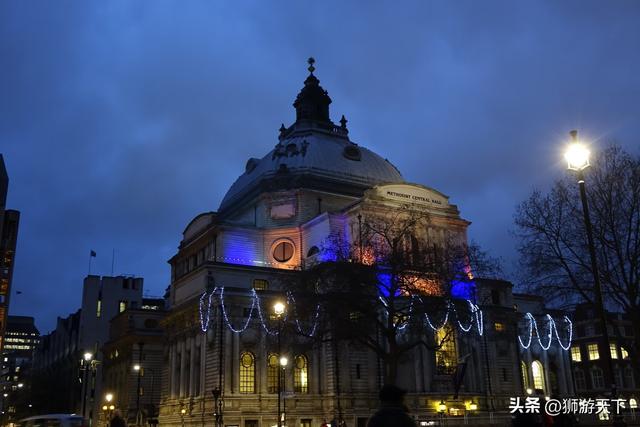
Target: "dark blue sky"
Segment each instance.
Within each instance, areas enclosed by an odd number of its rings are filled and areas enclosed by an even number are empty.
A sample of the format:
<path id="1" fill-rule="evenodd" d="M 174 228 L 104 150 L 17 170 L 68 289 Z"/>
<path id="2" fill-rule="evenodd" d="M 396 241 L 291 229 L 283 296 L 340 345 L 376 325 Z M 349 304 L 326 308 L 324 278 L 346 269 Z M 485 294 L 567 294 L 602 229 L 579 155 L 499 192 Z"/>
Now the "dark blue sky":
<path id="1" fill-rule="evenodd" d="M 215 209 L 249 157 L 261 157 L 276 144 L 280 123 L 290 124 L 294 118 L 293 101 L 306 75 L 306 57 L 315 56 L 318 76 L 332 98 L 331 114 L 335 122 L 345 113 L 353 140 L 392 160 L 408 180 L 431 186 L 449 195 L 465 218 L 473 222 L 469 235 L 495 255 L 504 257 L 508 271 L 516 256 L 511 231 L 514 206 L 536 188 L 543 188 L 565 171 L 560 152 L 568 131 L 576 127 L 598 147 L 612 140 L 637 153 L 640 129 L 640 3 L 636 1 L 567 1 L 505 2 L 475 1 L 361 2 L 261 1 L 249 2 L 147 1 L 34 2 L 17 0 L 0 2 L 0 145 L 11 179 L 8 206 L 23 212 L 13 290 L 12 314 L 34 315 L 42 332 L 52 329 L 56 317 L 78 309 L 90 249 L 97 251 L 93 273 L 110 274 L 112 248 L 116 249 L 115 272 L 143 276 L 149 293 L 160 296 L 170 280 L 167 260 L 175 253 L 184 226 L 198 213 Z"/>

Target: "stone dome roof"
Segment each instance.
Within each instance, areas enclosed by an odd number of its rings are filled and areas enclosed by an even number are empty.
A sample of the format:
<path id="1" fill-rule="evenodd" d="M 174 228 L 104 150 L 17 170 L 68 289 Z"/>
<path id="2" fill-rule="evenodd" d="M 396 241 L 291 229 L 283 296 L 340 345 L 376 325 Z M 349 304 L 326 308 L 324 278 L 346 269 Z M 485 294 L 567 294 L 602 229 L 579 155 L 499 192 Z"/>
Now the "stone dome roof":
<path id="1" fill-rule="evenodd" d="M 221 203 L 219 210 L 223 211 L 251 190 L 267 183 L 270 190 L 290 188 L 305 178 L 315 182 L 323 181 L 337 193 L 342 193 L 340 185 L 346 185 L 363 190 L 382 183 L 395 183 L 404 182 L 401 174 L 390 162 L 372 151 L 346 140 L 321 133 L 312 133 L 305 136 L 299 135 L 283 140 L 271 151 L 261 159 L 249 159 L 246 166 L 246 171 L 234 182 Z"/>
<path id="2" fill-rule="evenodd" d="M 329 115 L 330 98 L 313 72 L 315 59 L 309 58 L 309 74 L 293 105 L 296 110 L 296 122 L 288 128 L 281 126 L 279 141 L 275 148 L 261 159 L 252 158 L 248 160 L 245 171 L 234 183 L 225 196 L 219 208 L 219 212 L 225 212 L 246 197 L 251 197 L 265 191 L 296 188 L 308 188 L 319 189 L 347 195 L 361 196 L 366 189 L 382 183 L 400 183 L 404 181 L 400 173 L 390 162 L 373 152 L 350 141 L 348 137 L 347 122 L 343 115 L 339 127 L 331 121 Z"/>

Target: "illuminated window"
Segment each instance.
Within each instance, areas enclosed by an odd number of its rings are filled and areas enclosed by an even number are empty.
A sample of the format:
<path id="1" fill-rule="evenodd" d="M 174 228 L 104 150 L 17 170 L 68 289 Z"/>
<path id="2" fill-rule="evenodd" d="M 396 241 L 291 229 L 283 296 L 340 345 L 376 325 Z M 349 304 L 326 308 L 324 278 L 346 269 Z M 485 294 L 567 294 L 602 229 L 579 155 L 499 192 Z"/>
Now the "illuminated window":
<path id="1" fill-rule="evenodd" d="M 609 348 L 610 346 L 610 350 L 611 358 L 614 359 L 618 359 L 618 356 L 617 347 L 615 343 L 610 343 Z"/>
<path id="2" fill-rule="evenodd" d="M 591 376 L 593 388 L 597 388 L 600 389 L 605 387 L 604 382 L 603 372 L 601 368 L 596 367 L 591 370 Z"/>
<path id="3" fill-rule="evenodd" d="M 277 389 L 278 363 L 278 358 L 276 354 L 269 354 L 267 361 L 267 388 L 269 393 L 277 393 Z"/>
<path id="4" fill-rule="evenodd" d="M 253 288 L 256 290 L 262 290 L 260 291 L 266 290 L 268 289 L 269 283 L 267 280 L 261 279 L 254 279 L 253 284 Z"/>
<path id="5" fill-rule="evenodd" d="M 99 318 L 101 317 L 101 308 L 102 306 L 101 299 L 98 299 L 97 302 L 96 313 L 96 317 Z"/>
<path id="6" fill-rule="evenodd" d="M 620 348 L 621 354 L 621 358 L 625 360 L 628 359 L 629 359 L 629 354 L 627 350 L 623 347 Z"/>
<path id="7" fill-rule="evenodd" d="M 436 360 L 436 370 L 438 374 L 450 374 L 454 372 L 457 364 L 457 359 L 454 330 L 448 325 L 436 331 L 436 344 L 441 347 L 435 352 Z"/>
<path id="8" fill-rule="evenodd" d="M 500 332 L 504 331 L 505 328 L 503 323 L 499 322 L 495 322 L 494 325 L 494 327 L 495 331 Z"/>
<path id="9" fill-rule="evenodd" d="M 239 392 L 244 394 L 255 393 L 255 359 L 252 353 L 248 352 L 243 352 L 240 356 L 240 371 Z"/>
<path id="10" fill-rule="evenodd" d="M 581 356 L 580 346 L 574 346 L 572 347 L 571 348 L 571 360 L 575 362 L 580 362 L 582 361 Z"/>
<path id="11" fill-rule="evenodd" d="M 580 390 L 584 390 L 588 387 L 586 387 L 586 382 L 584 372 L 582 369 L 576 369 L 574 373 L 574 377 L 576 388 L 576 389 Z"/>
<path id="12" fill-rule="evenodd" d="M 533 361 L 531 366 L 533 381 L 534 389 L 539 390 L 545 390 L 544 371 L 542 364 L 538 360 Z"/>
<path id="13" fill-rule="evenodd" d="M 589 360 L 598 360 L 599 356 L 598 345 L 594 343 L 595 344 L 588 344 L 587 348 L 588 352 Z"/>
<path id="14" fill-rule="evenodd" d="M 120 313 L 124 311 L 125 311 L 127 306 L 126 301 L 122 300 L 119 303 L 119 311 Z"/>
<path id="15" fill-rule="evenodd" d="M 521 372 L 523 383 L 523 388 L 525 389 L 530 388 L 528 371 L 527 366 L 525 362 L 521 362 Z"/>
<path id="16" fill-rule="evenodd" d="M 299 355 L 295 357 L 294 376 L 294 391 L 298 393 L 302 393 L 304 394 L 308 393 L 308 366 L 307 359 L 304 355 Z"/>
<path id="17" fill-rule="evenodd" d="M 283 263 L 289 261 L 293 257 L 294 249 L 293 244 L 287 241 L 282 241 L 277 243 L 273 250 L 272 254 L 274 259 L 279 262 Z"/>

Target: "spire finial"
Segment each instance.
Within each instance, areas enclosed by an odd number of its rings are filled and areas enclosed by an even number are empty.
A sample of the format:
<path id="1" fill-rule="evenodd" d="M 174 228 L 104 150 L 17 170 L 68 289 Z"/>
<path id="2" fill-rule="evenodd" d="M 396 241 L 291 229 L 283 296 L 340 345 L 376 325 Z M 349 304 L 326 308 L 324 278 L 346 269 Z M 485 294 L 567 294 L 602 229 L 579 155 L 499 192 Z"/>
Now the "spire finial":
<path id="1" fill-rule="evenodd" d="M 313 64 L 315 63 L 315 59 L 313 57 L 309 57 L 307 61 L 309 65 L 308 70 L 312 75 L 315 70 L 315 68 Z"/>

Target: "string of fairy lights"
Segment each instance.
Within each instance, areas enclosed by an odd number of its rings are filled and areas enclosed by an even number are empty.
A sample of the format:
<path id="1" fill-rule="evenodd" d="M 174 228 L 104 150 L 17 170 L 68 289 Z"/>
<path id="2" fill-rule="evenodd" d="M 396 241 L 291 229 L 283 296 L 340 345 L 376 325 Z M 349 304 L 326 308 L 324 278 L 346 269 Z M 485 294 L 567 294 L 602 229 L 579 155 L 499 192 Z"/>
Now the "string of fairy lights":
<path id="1" fill-rule="evenodd" d="M 573 325 L 570 319 L 566 316 L 564 316 L 564 320 L 567 325 L 567 343 L 563 344 L 555 321 L 550 314 L 546 314 L 547 324 L 546 343 L 543 342 L 537 322 L 534 316 L 530 313 L 526 313 L 525 318 L 528 319 L 528 337 L 525 344 L 521 336 L 518 336 L 519 343 L 523 349 L 529 349 L 532 344 L 534 335 L 536 336 L 538 343 L 543 350 L 548 350 L 551 346 L 554 339 L 554 335 L 560 347 L 565 351 L 570 349 L 573 335 Z"/>
<path id="2" fill-rule="evenodd" d="M 247 331 L 257 312 L 257 318 L 263 330 L 269 335 L 275 336 L 280 333 L 280 328 L 271 328 L 264 312 L 259 294 L 253 288 L 249 294 L 251 306 L 243 312 L 246 318 L 238 328 L 232 323 L 227 305 L 225 301 L 225 286 L 217 286 L 210 291 L 202 292 L 199 301 L 199 309 L 200 325 L 202 332 L 207 332 L 212 324 L 211 311 L 214 299 L 218 300 L 224 322 L 229 330 L 237 334 Z M 534 335 L 541 349 L 545 351 L 550 349 L 555 338 L 561 348 L 566 351 L 570 349 L 573 335 L 573 324 L 567 316 L 562 317 L 567 327 L 567 340 L 565 344 L 562 340 L 556 322 L 550 314 L 545 314 L 546 324 L 546 334 L 542 334 L 535 317 L 528 311 L 523 317 L 528 323 L 526 336 L 524 340 L 518 333 L 518 341 L 524 350 L 531 348 Z M 469 333 L 475 328 L 479 336 L 484 335 L 484 315 L 479 306 L 470 300 L 465 300 L 470 310 L 466 315 L 469 324 L 464 324 L 465 315 L 460 314 L 454 303 L 448 301 L 444 310 L 440 314 L 441 318 L 439 322 L 435 321 L 427 312 L 423 313 L 425 325 L 435 332 L 439 332 L 448 325 L 452 325 L 451 321 L 455 318 L 455 323 L 461 332 Z M 306 331 L 303 327 L 304 323 L 297 314 L 295 298 L 292 293 L 287 293 L 287 304 L 292 307 L 291 313 L 297 332 L 303 336 L 314 337 L 318 328 L 322 306 L 317 304 L 311 319 L 305 322 L 312 324 Z M 398 320 L 397 329 L 402 332 L 409 324 L 414 311 L 414 305 L 416 301 L 423 303 L 421 297 L 415 296 L 411 298 L 407 317 Z M 389 305 L 381 295 L 379 299 L 387 310 Z M 282 320 L 286 322 L 289 314 L 285 314 Z"/>

